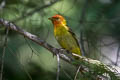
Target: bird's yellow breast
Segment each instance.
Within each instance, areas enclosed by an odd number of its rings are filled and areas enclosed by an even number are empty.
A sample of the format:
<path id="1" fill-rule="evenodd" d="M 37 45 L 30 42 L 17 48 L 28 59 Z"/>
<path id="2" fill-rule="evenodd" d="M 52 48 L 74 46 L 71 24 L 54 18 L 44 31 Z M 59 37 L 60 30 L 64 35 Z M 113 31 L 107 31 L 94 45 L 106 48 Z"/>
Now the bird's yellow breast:
<path id="1" fill-rule="evenodd" d="M 79 55 L 81 55 L 80 50 L 80 48 L 76 40 L 73 36 L 68 30 L 68 29 L 67 25 L 66 27 L 64 26 L 61 26 L 57 27 L 53 27 L 55 28 L 54 31 L 55 38 L 56 38 L 61 47 L 73 53 L 75 53 Z"/>

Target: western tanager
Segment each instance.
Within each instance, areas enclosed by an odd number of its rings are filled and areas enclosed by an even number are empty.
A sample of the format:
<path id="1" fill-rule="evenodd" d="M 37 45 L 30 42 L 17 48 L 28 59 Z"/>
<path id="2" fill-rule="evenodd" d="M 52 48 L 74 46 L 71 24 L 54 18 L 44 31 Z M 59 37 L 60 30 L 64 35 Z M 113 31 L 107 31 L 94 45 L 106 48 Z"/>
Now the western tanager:
<path id="1" fill-rule="evenodd" d="M 55 15 L 55 16 L 50 17 L 52 18 L 48 18 L 52 21 L 54 28 L 54 34 L 56 39 L 62 48 L 63 48 L 69 51 L 78 55 L 81 55 L 81 53 L 79 45 L 74 33 L 71 31 L 71 29 L 67 26 L 66 21 L 63 16 L 59 15 Z"/>

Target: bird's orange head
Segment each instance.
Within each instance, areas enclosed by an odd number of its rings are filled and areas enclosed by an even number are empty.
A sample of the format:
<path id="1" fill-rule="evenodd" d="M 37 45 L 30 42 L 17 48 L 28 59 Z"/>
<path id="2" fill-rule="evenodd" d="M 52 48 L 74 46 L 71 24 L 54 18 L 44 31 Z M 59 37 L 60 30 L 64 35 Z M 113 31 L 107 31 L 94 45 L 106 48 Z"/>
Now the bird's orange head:
<path id="1" fill-rule="evenodd" d="M 52 22 L 54 26 L 66 25 L 66 21 L 63 16 L 56 14 L 58 15 L 53 16 L 49 18 Z"/>

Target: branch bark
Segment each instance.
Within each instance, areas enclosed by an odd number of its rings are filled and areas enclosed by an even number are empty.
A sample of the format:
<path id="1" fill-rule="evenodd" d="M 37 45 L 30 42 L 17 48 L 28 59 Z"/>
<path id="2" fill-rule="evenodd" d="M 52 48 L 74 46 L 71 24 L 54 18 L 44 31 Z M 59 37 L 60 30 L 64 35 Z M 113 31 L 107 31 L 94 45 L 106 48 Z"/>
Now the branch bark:
<path id="1" fill-rule="evenodd" d="M 46 42 L 37 37 L 37 36 L 30 33 L 24 30 L 12 23 L 6 20 L 2 19 L 0 19 L 0 25 L 1 23 L 0 27 L 5 27 L 10 29 L 17 32 L 18 33 L 22 35 L 36 43 L 45 48 L 49 51 L 54 55 L 59 55 L 61 59 L 62 59 L 67 62 L 77 67 L 81 65 L 83 69 L 82 72 L 86 78 L 91 78 L 93 80 L 98 80 L 98 77 L 106 78 L 106 77 L 108 78 L 104 80 L 120 80 L 120 76 L 118 72 L 115 70 L 119 69 L 120 71 L 120 68 L 116 67 L 118 68 L 111 66 L 113 67 L 108 66 L 97 60 L 95 60 L 81 56 L 77 55 L 73 53 L 71 53 L 63 49 L 59 49 L 52 46 Z M 75 59 L 71 57 L 71 55 L 78 56 L 79 58 L 79 60 L 73 60 Z"/>

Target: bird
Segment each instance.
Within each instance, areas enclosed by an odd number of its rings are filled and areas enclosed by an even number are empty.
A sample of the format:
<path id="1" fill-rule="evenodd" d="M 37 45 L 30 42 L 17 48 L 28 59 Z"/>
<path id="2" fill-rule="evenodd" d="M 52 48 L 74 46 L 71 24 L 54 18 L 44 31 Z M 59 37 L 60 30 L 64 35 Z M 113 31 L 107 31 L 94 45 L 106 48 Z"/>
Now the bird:
<path id="1" fill-rule="evenodd" d="M 61 15 L 57 14 L 47 19 L 51 20 L 54 28 L 54 35 L 57 41 L 62 48 L 72 53 L 76 54 L 80 56 L 82 55 L 81 52 L 79 44 L 77 39 L 76 38 L 75 32 L 74 34 L 73 32 L 67 25 L 66 19 Z"/>

